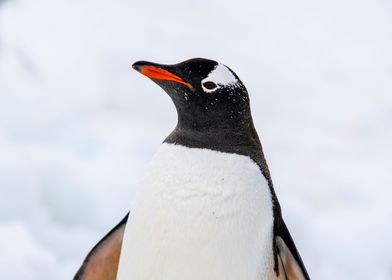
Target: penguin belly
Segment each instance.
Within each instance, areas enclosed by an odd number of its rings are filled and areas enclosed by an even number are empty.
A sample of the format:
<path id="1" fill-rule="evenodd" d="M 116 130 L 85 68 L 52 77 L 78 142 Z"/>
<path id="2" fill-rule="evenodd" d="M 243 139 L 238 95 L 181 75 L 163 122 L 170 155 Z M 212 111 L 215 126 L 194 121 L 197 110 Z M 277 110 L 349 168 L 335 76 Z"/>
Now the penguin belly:
<path id="1" fill-rule="evenodd" d="M 117 276 L 117 280 L 221 280 L 252 280 L 275 279 L 273 251 L 273 213 L 271 195 L 267 182 L 256 163 L 247 156 L 219 152 L 206 149 L 190 148 L 172 144 L 163 144 L 155 155 L 145 176 L 134 196 L 129 218 L 125 231 Z"/>

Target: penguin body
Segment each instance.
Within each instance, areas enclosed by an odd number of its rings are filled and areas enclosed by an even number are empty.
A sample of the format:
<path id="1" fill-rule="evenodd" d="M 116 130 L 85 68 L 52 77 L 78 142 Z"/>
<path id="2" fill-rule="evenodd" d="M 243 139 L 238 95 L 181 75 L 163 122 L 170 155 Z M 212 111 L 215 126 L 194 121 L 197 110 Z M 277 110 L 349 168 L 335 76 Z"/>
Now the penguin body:
<path id="1" fill-rule="evenodd" d="M 91 251 L 75 277 L 79 280 L 113 280 L 175 279 L 248 280 L 286 279 L 293 280 L 310 279 L 283 219 L 259 138 L 253 124 L 247 90 L 238 77 L 230 68 L 215 61 L 197 58 L 173 65 L 165 65 L 141 61 L 132 65 L 136 70 L 150 78 L 168 93 L 176 108 L 178 116 L 177 126 L 160 147 L 134 197 L 130 214 Z"/>
<path id="2" fill-rule="evenodd" d="M 117 280 L 140 279 L 190 279 L 249 279 L 270 279 L 274 275 L 272 254 L 273 222 L 272 202 L 267 182 L 256 164 L 249 157 L 226 153 L 165 143 L 159 149 L 139 190 L 134 197 L 132 208 L 132 217 L 126 226 Z"/>

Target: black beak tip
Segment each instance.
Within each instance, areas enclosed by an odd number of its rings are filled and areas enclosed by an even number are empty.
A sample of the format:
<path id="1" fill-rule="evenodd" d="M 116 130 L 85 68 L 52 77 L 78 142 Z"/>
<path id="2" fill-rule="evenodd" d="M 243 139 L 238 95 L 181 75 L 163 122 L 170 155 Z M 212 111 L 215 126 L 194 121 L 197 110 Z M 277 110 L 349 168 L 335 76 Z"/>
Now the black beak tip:
<path id="1" fill-rule="evenodd" d="M 151 62 L 145 61 L 138 61 L 134 63 L 133 62 L 132 68 L 138 71 L 139 73 L 143 67 L 146 66 L 155 66 L 159 67 L 159 65 Z"/>
<path id="2" fill-rule="evenodd" d="M 136 62 L 132 64 L 132 68 L 139 72 L 141 71 L 141 68 L 146 64 L 142 61 L 137 61 L 139 62 Z"/>

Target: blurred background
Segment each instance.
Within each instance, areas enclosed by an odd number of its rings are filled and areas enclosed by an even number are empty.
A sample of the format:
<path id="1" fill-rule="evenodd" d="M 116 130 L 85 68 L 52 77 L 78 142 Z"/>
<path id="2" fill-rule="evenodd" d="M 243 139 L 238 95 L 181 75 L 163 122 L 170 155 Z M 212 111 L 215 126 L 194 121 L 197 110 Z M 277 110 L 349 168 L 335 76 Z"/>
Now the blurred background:
<path id="1" fill-rule="evenodd" d="M 163 63 L 175 63 L 194 57 L 205 57 L 217 60 L 231 67 L 245 83 L 250 94 L 255 124 L 260 134 L 285 219 L 309 272 L 313 279 L 392 279 L 392 146 L 392 2 L 387 0 L 272 1 L 174 0 L 159 1 L 47 0 L 2 0 L 0 4 L 0 279 L 71 279 L 91 247 L 130 210 L 133 190 L 155 151 L 176 124 L 175 109 L 167 95 L 153 83 L 131 69 L 131 64 L 139 59 Z"/>

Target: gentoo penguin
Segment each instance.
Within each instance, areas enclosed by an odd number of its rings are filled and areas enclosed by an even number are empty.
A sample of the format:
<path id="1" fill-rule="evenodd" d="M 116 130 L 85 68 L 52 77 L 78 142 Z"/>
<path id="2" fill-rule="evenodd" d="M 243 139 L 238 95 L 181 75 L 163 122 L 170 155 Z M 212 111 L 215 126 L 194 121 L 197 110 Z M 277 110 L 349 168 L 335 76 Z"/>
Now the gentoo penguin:
<path id="1" fill-rule="evenodd" d="M 253 124 L 247 90 L 239 78 L 229 67 L 212 60 L 197 58 L 173 65 L 165 65 L 142 61 L 136 62 L 132 67 L 151 79 L 167 92 L 175 105 L 178 115 L 178 123 L 174 130 L 165 140 L 154 157 L 146 174 L 133 198 L 132 208 L 129 214 L 93 248 L 86 258 L 74 279 L 123 280 L 219 280 L 310 279 L 283 219 L 259 138 Z"/>

